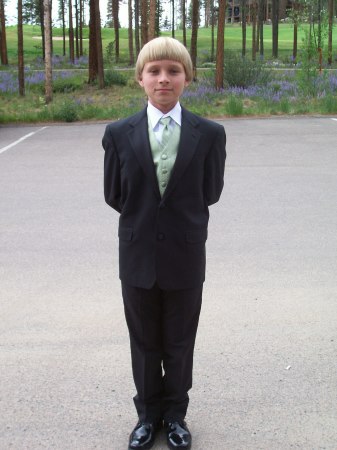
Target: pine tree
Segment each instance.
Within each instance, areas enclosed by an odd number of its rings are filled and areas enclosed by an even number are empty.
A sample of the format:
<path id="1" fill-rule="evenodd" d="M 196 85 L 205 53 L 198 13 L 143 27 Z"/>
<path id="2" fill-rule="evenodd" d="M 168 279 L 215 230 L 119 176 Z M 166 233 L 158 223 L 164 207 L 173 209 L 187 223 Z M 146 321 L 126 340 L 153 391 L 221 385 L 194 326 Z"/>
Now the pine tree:
<path id="1" fill-rule="evenodd" d="M 5 2 L 4 0 L 0 0 L 0 48 L 1 64 L 4 65 L 8 65 L 7 43 L 6 38 L 6 22 L 5 11 L 4 6 L 5 8 Z"/>

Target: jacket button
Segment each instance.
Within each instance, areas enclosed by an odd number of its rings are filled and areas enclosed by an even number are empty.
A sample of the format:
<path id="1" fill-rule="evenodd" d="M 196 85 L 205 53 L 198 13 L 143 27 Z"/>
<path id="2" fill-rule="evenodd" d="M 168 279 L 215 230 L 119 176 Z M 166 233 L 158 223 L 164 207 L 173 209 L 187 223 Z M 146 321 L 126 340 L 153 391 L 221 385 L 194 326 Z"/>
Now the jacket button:
<path id="1" fill-rule="evenodd" d="M 158 233 L 157 238 L 159 240 L 164 240 L 165 238 L 165 237 L 164 233 Z"/>

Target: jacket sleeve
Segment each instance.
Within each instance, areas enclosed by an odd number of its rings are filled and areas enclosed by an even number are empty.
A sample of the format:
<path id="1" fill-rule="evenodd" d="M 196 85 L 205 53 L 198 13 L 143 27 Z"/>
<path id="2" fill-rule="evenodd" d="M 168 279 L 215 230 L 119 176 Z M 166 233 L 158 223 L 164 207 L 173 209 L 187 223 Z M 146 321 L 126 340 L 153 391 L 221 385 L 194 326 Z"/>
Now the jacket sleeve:
<path id="1" fill-rule="evenodd" d="M 223 180 L 224 176 L 226 153 L 226 136 L 224 128 L 221 126 L 218 130 L 211 148 L 207 156 L 205 163 L 204 190 L 205 196 L 208 206 L 216 203 L 219 199 L 223 188 L 224 182 Z"/>
<path id="2" fill-rule="evenodd" d="M 106 203 L 114 209 L 120 213 L 122 208 L 121 201 L 121 186 L 120 163 L 118 155 L 115 146 L 109 125 L 105 128 L 105 133 L 102 140 L 102 145 L 105 151 L 104 162 L 104 194 Z"/>

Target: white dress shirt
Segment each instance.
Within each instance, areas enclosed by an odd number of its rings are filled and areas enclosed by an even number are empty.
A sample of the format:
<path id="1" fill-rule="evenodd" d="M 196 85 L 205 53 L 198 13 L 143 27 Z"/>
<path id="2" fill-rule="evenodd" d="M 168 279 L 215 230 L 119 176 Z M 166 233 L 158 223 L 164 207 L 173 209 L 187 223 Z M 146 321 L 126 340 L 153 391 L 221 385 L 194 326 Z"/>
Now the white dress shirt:
<path id="1" fill-rule="evenodd" d="M 181 106 L 178 101 L 172 110 L 165 114 L 154 106 L 149 102 L 148 103 L 147 111 L 148 119 L 151 124 L 154 133 L 158 142 L 161 142 L 162 135 L 164 127 L 160 122 L 160 119 L 167 117 L 171 117 L 171 122 L 170 120 L 169 127 L 170 127 L 181 126 Z"/>

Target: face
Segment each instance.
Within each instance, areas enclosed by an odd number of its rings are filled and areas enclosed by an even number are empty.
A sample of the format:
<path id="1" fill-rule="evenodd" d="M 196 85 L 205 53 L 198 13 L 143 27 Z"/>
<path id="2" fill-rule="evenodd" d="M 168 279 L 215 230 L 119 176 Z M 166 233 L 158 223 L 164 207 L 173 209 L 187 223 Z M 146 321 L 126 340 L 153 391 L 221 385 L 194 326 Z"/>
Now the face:
<path id="1" fill-rule="evenodd" d="M 174 107 L 178 101 L 184 89 L 189 83 L 186 79 L 184 67 L 180 62 L 169 60 L 158 60 L 156 61 L 151 61 L 145 64 L 140 78 L 139 83 L 144 89 L 151 104 L 164 113 L 166 113 Z"/>

